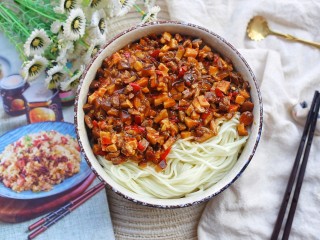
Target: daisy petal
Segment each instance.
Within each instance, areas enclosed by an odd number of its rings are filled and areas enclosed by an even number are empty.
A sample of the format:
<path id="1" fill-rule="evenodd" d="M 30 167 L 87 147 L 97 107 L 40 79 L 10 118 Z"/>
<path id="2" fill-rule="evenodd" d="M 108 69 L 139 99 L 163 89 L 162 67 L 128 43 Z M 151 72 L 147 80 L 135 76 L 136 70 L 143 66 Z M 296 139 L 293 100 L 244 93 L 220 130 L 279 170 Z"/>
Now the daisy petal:
<path id="1" fill-rule="evenodd" d="M 74 72 L 72 77 L 68 80 L 63 82 L 61 82 L 60 86 L 61 90 L 66 91 L 73 89 L 74 89 L 78 86 L 80 79 L 81 76 L 84 70 L 84 66 L 82 64 L 79 69 Z"/>
<path id="2" fill-rule="evenodd" d="M 90 46 L 84 56 L 83 60 L 86 65 L 91 59 L 100 49 L 102 45 L 102 41 L 99 39 L 94 39 L 90 45 Z"/>
<path id="3" fill-rule="evenodd" d="M 37 55 L 35 55 L 32 60 L 25 62 L 25 64 L 23 68 L 22 69 L 22 73 L 21 75 L 26 79 L 30 81 L 36 79 L 46 68 L 48 64 L 48 60 L 45 58 L 41 56 Z"/>
<path id="4" fill-rule="evenodd" d="M 135 4 L 136 0 L 119 0 L 121 5 L 120 11 L 117 14 L 117 16 L 122 16 L 128 13 L 133 6 Z"/>
<path id="5" fill-rule="evenodd" d="M 51 41 L 46 32 L 42 29 L 34 29 L 31 34 L 26 41 L 24 45 L 24 49 L 26 56 L 28 56 L 41 55 L 46 49 L 49 45 L 50 45 Z"/>
<path id="6" fill-rule="evenodd" d="M 79 7 L 79 4 L 77 0 L 60 0 L 58 6 L 54 7 L 54 10 L 56 13 L 63 14 L 67 12 L 70 12 L 71 10 L 76 8 Z"/>
<path id="7" fill-rule="evenodd" d="M 71 10 L 68 18 L 64 24 L 64 35 L 67 40 L 71 40 L 74 41 L 80 38 L 84 35 L 85 31 L 85 29 L 86 19 L 83 11 L 79 8 Z"/>
<path id="8" fill-rule="evenodd" d="M 47 71 L 48 76 L 45 80 L 45 83 L 49 90 L 50 89 L 58 88 L 60 82 L 64 80 L 66 75 L 66 74 L 62 65 L 57 65 L 51 68 Z"/>
<path id="9" fill-rule="evenodd" d="M 143 16 L 141 23 L 142 24 L 149 22 L 156 21 L 157 19 L 157 15 L 160 11 L 162 9 L 158 6 L 153 6 L 155 7 L 150 8 L 147 13 Z"/>

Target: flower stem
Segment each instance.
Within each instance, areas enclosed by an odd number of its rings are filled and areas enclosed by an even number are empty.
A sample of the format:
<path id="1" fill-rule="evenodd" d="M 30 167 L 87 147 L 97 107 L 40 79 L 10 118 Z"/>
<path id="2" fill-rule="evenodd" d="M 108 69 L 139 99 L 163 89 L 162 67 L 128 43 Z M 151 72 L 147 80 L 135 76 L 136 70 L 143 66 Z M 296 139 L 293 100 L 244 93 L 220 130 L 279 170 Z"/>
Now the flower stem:
<path id="1" fill-rule="evenodd" d="M 4 4 L 0 4 L 0 9 L 3 10 L 3 11 L 7 16 L 8 17 L 16 24 L 20 27 L 21 30 L 25 35 L 27 38 L 30 34 L 26 27 L 17 20 L 11 12 L 11 11 L 7 9 L 2 5 Z M 5 17 L 0 11 L 1 16 L 5 19 L 6 19 L 6 15 Z"/>
<path id="2" fill-rule="evenodd" d="M 143 16 L 144 14 L 145 16 L 145 12 L 136 4 L 133 5 L 137 11 L 138 12 Z"/>
<path id="3" fill-rule="evenodd" d="M 46 18 L 54 21 L 57 21 L 62 20 L 53 16 L 57 14 L 52 14 L 52 16 L 48 14 L 47 14 L 44 12 L 40 11 L 31 5 L 26 4 L 25 1 L 19 0 L 13 0 L 17 3 L 20 4 L 26 8 L 27 8 L 32 11 L 39 14 L 40 15 Z"/>

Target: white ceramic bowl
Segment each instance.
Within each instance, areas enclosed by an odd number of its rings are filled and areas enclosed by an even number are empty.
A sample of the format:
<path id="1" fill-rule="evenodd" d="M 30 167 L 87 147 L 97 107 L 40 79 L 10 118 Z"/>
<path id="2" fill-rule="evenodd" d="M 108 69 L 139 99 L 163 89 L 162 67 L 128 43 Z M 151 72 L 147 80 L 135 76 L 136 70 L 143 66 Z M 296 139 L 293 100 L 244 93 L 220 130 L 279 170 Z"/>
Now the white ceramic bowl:
<path id="1" fill-rule="evenodd" d="M 186 23 L 166 21 L 160 21 L 132 28 L 122 33 L 115 37 L 104 46 L 89 64 L 83 74 L 79 86 L 75 103 L 75 118 L 76 130 L 80 146 L 88 163 L 99 179 L 117 193 L 128 199 L 141 204 L 155 207 L 168 208 L 183 207 L 193 205 L 207 200 L 218 194 L 227 188 L 238 178 L 248 165 L 256 150 L 259 141 L 263 123 L 262 114 L 262 101 L 259 89 L 254 75 L 248 64 L 238 51 L 228 42 L 223 38 L 216 34 L 204 28 L 192 24 Z M 166 31 L 200 38 L 223 56 L 229 58 L 232 62 L 236 70 L 241 73 L 243 78 L 249 82 L 251 86 L 251 97 L 255 107 L 253 111 L 254 118 L 254 122 L 251 128 L 251 133 L 247 142 L 237 162 L 230 172 L 222 179 L 210 188 L 206 190 L 200 195 L 193 196 L 176 199 L 167 199 L 147 198 L 132 192 L 119 185 L 104 171 L 92 151 L 88 137 L 84 121 L 84 113 L 82 109 L 87 100 L 87 95 L 91 81 L 95 78 L 96 72 L 105 58 L 123 47 L 129 43 L 139 39 L 142 37 L 152 33 L 160 34 Z"/>

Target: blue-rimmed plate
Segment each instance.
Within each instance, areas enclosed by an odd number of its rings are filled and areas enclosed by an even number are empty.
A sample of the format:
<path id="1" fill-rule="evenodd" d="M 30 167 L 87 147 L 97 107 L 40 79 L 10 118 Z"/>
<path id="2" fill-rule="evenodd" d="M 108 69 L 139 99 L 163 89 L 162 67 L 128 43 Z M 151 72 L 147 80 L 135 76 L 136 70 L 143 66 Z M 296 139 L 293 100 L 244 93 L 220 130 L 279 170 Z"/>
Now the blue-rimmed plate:
<path id="1" fill-rule="evenodd" d="M 18 193 L 8 188 L 0 181 L 0 196 L 16 199 L 34 199 L 52 196 L 63 192 L 75 186 L 87 178 L 91 172 L 91 170 L 84 159 L 83 160 L 83 156 L 80 165 L 80 172 L 71 177 L 66 179 L 59 184 L 53 186 L 53 189 L 49 191 L 32 192 L 31 190 Z M 4 150 L 6 146 L 16 141 L 20 138 L 28 134 L 35 133 L 42 131 L 47 131 L 54 130 L 60 133 L 65 135 L 67 134 L 74 138 L 76 137 L 75 128 L 73 124 L 65 122 L 41 122 L 27 125 L 15 129 L 5 133 L 4 135 L 0 136 L 0 154 Z"/>

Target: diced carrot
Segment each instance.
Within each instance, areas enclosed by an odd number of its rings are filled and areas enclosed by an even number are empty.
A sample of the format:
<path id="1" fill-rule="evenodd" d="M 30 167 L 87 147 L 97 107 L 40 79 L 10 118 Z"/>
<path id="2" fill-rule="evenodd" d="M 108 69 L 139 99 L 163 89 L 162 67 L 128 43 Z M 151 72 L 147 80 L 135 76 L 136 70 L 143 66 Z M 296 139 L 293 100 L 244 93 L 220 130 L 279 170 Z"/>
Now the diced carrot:
<path id="1" fill-rule="evenodd" d="M 163 104 L 164 108 L 169 108 L 173 107 L 176 103 L 174 99 L 172 98 L 168 98 Z"/>
<path id="2" fill-rule="evenodd" d="M 206 45 L 201 49 L 206 52 L 211 52 L 211 48 Z"/>
<path id="3" fill-rule="evenodd" d="M 250 94 L 244 89 L 243 90 L 239 90 L 239 93 L 244 97 L 247 99 L 248 98 L 250 98 Z"/>
<path id="4" fill-rule="evenodd" d="M 168 32 L 164 32 L 162 35 L 163 38 L 168 42 L 172 39 L 172 35 Z"/>
<path id="5" fill-rule="evenodd" d="M 157 106 L 161 104 L 168 99 L 168 95 L 166 94 L 162 94 L 160 95 L 155 97 L 154 101 L 154 105 Z"/>
<path id="6" fill-rule="evenodd" d="M 170 46 L 168 45 L 164 45 L 161 49 L 160 51 L 162 52 L 166 52 L 170 50 Z"/>
<path id="7" fill-rule="evenodd" d="M 107 145 L 112 143 L 111 140 L 111 133 L 109 132 L 104 131 L 100 131 L 100 134 L 101 144 Z"/>
<path id="8" fill-rule="evenodd" d="M 159 70 L 161 70 L 163 76 L 167 76 L 168 74 L 169 69 L 162 63 L 160 63 L 158 67 Z"/>
<path id="9" fill-rule="evenodd" d="M 182 131 L 180 134 L 182 139 L 187 138 L 192 136 L 192 133 L 189 131 Z"/>
<path id="10" fill-rule="evenodd" d="M 96 99 L 98 97 L 98 93 L 96 92 L 92 93 L 88 98 L 88 103 L 91 104 L 95 98 Z"/>
<path id="11" fill-rule="evenodd" d="M 180 60 L 183 56 L 185 52 L 185 50 L 183 46 L 178 46 L 178 49 L 175 57 Z"/>
<path id="12" fill-rule="evenodd" d="M 237 112 L 239 108 L 239 105 L 235 104 L 230 104 L 228 111 L 229 112 Z"/>
<path id="13" fill-rule="evenodd" d="M 223 92 L 224 94 L 228 94 L 227 93 L 230 87 L 230 82 L 228 81 L 222 80 L 216 83 L 216 88 Z"/>
<path id="14" fill-rule="evenodd" d="M 98 91 L 98 95 L 101 97 L 103 97 L 105 93 L 107 90 L 108 89 L 104 87 L 100 87 Z"/>
<path id="15" fill-rule="evenodd" d="M 194 110 L 194 108 L 192 104 L 190 104 L 188 108 L 186 109 L 186 113 L 189 117 L 191 114 Z"/>
<path id="16" fill-rule="evenodd" d="M 178 43 L 176 39 L 172 38 L 170 41 L 169 45 L 171 49 L 177 49 L 178 45 Z"/>
<path id="17" fill-rule="evenodd" d="M 241 105 L 242 104 L 244 103 L 245 99 L 245 97 L 240 94 L 238 94 L 235 99 L 235 102 Z"/>
<path id="18" fill-rule="evenodd" d="M 158 115 L 154 118 L 154 122 L 157 123 L 158 123 L 162 120 L 166 118 L 168 118 L 168 113 L 167 109 L 162 109 Z"/>
<path id="19" fill-rule="evenodd" d="M 209 74 L 212 76 L 216 76 L 216 74 L 217 74 L 219 70 L 218 67 L 214 66 L 209 66 Z"/>
<path id="20" fill-rule="evenodd" d="M 139 71 L 143 69 L 143 65 L 142 62 L 138 61 L 136 61 L 133 66 L 137 72 L 138 71 Z"/>
<path id="21" fill-rule="evenodd" d="M 185 117 L 185 122 L 186 126 L 190 129 L 195 127 L 199 125 L 199 122 L 196 120 L 194 120 L 188 117 Z"/>
<path id="22" fill-rule="evenodd" d="M 109 95 L 112 95 L 115 90 L 115 86 L 116 88 L 115 84 L 110 84 L 112 85 L 107 86 L 107 91 Z"/>
<path id="23" fill-rule="evenodd" d="M 208 102 L 204 96 L 205 95 L 201 95 L 197 97 L 198 100 L 201 106 L 206 108 L 209 107 L 210 107 L 210 103 Z"/>
<path id="24" fill-rule="evenodd" d="M 198 54 L 198 49 L 188 48 L 186 48 L 184 55 L 186 57 L 191 57 L 195 58 Z"/>
<path id="25" fill-rule="evenodd" d="M 112 60 L 113 64 L 117 64 L 121 59 L 121 55 L 117 52 L 112 55 Z"/>

